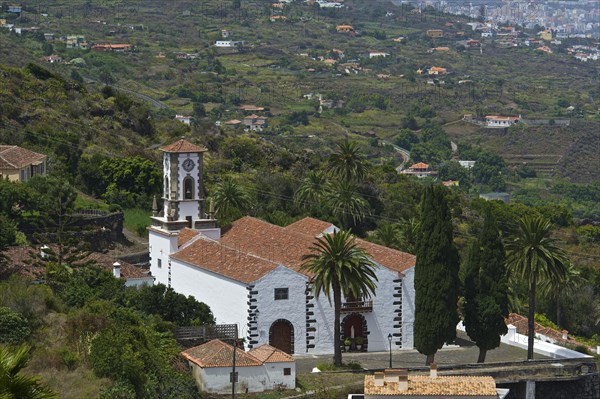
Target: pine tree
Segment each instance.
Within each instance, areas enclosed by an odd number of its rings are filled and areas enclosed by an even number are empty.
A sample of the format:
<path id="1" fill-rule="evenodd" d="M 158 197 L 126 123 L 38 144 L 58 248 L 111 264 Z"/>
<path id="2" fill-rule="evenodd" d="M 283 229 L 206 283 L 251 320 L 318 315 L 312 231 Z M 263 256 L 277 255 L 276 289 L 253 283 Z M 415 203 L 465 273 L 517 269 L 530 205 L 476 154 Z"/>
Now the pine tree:
<path id="1" fill-rule="evenodd" d="M 414 333 L 415 345 L 418 351 L 427 356 L 427 366 L 433 362 L 435 354 L 444 344 L 453 341 L 456 337 L 456 325 L 459 320 L 457 310 L 457 294 L 459 281 L 458 277 L 459 261 L 458 253 L 453 243 L 453 235 L 450 211 L 444 199 L 444 191 L 442 187 L 435 186 L 427 188 L 424 193 L 421 205 L 421 224 L 419 236 L 417 241 L 415 275 L 415 318 Z"/>
<path id="2" fill-rule="evenodd" d="M 504 246 L 501 240 L 497 224 L 488 208 L 485 217 L 484 226 L 478 239 L 470 246 L 464 282 L 465 304 L 465 312 L 464 321 L 467 333 L 479 348 L 478 363 L 484 363 L 487 351 L 498 347 L 500 343 L 500 337 L 508 331 L 504 320 L 508 315 L 508 293 Z"/>

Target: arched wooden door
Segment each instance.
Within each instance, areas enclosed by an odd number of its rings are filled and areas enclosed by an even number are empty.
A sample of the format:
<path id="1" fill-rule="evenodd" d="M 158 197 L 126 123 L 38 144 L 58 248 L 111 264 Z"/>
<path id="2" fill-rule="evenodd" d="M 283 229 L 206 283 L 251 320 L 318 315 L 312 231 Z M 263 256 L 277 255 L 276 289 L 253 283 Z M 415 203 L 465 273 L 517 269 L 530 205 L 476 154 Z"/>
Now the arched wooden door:
<path id="1" fill-rule="evenodd" d="M 293 344 L 294 340 L 294 336 L 293 325 L 287 320 L 283 319 L 279 319 L 274 322 L 271 326 L 269 332 L 269 344 L 274 347 L 283 351 L 289 354 L 293 354 L 294 345 Z"/>

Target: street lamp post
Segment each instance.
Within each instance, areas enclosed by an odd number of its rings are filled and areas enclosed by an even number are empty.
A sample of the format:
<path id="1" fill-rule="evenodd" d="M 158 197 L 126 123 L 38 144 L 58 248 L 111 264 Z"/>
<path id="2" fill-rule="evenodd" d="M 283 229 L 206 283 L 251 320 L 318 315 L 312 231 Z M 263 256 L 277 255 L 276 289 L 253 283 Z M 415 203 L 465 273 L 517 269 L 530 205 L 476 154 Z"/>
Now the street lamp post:
<path id="1" fill-rule="evenodd" d="M 389 333 L 387 339 L 388 337 L 389 347 L 389 367 L 391 370 L 392 366 L 392 337 L 391 333 Z"/>
<path id="2" fill-rule="evenodd" d="M 233 350 L 233 356 L 232 375 L 231 379 L 232 385 L 232 399 L 235 399 L 235 393 L 236 373 L 236 355 L 237 343 L 237 339 L 238 338 L 234 339 Z"/>

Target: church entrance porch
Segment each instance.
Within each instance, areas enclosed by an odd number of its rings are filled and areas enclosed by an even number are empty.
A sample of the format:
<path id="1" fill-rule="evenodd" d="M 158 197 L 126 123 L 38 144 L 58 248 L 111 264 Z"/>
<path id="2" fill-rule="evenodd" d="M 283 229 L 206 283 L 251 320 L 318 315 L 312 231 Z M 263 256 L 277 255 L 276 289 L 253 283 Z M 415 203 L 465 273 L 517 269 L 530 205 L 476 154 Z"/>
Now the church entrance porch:
<path id="1" fill-rule="evenodd" d="M 349 351 L 366 351 L 368 342 L 367 337 L 369 333 L 366 320 L 362 314 L 358 313 L 353 313 L 343 318 L 341 324 L 342 342 L 352 342 L 349 346 Z"/>

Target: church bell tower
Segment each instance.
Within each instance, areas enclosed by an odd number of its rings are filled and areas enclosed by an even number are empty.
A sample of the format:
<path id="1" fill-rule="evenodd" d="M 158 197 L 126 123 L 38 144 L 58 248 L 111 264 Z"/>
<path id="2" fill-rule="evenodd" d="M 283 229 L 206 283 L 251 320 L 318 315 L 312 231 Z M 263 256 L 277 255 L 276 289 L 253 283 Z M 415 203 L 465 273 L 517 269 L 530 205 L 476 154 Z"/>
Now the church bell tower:
<path id="1" fill-rule="evenodd" d="M 200 230 L 214 228 L 216 223 L 211 212 L 207 215 L 203 183 L 203 155 L 206 149 L 182 139 L 172 144 L 159 149 L 163 152 L 163 206 L 160 212 L 154 203 L 153 207 L 152 225 L 167 231 L 178 231 L 185 227 Z"/>
<path id="2" fill-rule="evenodd" d="M 172 274 L 170 263 L 170 255 L 178 250 L 180 244 L 179 235 L 180 231 L 185 228 L 191 228 L 211 238 L 220 239 L 220 229 L 216 227 L 216 222 L 212 211 L 206 212 L 205 197 L 203 183 L 203 155 L 206 149 L 183 139 L 159 149 L 163 152 L 163 193 L 162 197 L 163 205 L 159 211 L 155 198 L 152 211 L 151 224 L 149 228 L 149 240 L 150 272 L 156 278 L 155 282 L 170 286 Z"/>

